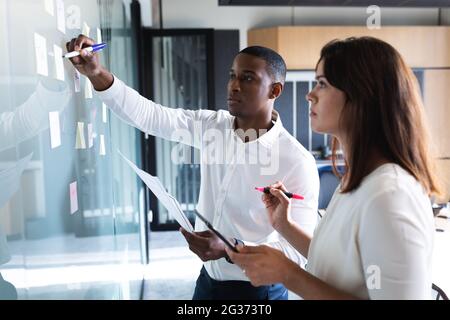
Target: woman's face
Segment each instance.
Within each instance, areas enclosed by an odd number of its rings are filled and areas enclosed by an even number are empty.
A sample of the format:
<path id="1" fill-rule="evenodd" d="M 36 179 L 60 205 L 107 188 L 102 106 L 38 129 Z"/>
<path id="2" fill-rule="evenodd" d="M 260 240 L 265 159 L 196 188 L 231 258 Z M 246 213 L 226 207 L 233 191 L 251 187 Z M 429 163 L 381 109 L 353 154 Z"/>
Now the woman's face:
<path id="1" fill-rule="evenodd" d="M 346 103 L 346 97 L 344 92 L 331 85 L 327 80 L 324 75 L 323 67 L 324 63 L 320 61 L 317 67 L 316 72 L 317 85 L 313 89 L 313 90 L 306 95 L 306 99 L 310 102 L 310 109 L 311 127 L 314 132 L 331 134 L 339 138 L 342 137 L 342 128 L 339 127 L 339 121 L 341 113 Z"/>

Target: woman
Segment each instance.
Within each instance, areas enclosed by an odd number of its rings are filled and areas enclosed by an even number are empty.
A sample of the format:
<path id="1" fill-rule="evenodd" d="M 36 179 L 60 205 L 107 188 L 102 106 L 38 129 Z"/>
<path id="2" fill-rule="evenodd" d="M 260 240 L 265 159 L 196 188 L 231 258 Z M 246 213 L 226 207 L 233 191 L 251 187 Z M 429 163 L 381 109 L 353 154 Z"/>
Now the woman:
<path id="1" fill-rule="evenodd" d="M 347 168 L 329 205 L 312 238 L 291 221 L 289 214 L 290 201 L 281 190 L 286 191 L 282 183 L 278 182 L 271 186 L 270 195 L 262 195 L 272 226 L 309 260 L 306 271 L 285 257 L 281 252 L 267 246 L 239 247 L 239 253 L 226 250 L 231 259 L 242 268 L 255 286 L 279 282 L 305 299 L 427 299 L 431 297 L 431 267 L 434 227 L 433 215 L 429 199 L 430 194 L 440 194 L 427 144 L 427 134 L 423 118 L 423 108 L 414 76 L 397 51 L 387 43 L 371 37 L 362 37 L 330 42 L 322 50 L 316 69 L 317 85 L 305 96 L 311 104 L 311 125 L 314 131 L 331 134 L 333 138 L 333 164 L 336 157 L 336 150 L 338 145 L 342 148 Z"/>

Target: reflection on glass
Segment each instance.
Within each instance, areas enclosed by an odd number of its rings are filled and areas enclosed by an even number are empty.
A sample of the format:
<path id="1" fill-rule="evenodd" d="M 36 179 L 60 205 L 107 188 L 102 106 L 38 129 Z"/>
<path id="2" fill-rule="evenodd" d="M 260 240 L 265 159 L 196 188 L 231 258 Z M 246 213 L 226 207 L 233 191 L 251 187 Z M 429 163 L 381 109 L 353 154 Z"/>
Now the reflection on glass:
<path id="1" fill-rule="evenodd" d="M 65 43 L 80 33 L 83 24 L 88 25 L 92 39 L 103 37 L 109 49 L 102 52 L 103 64 L 131 85 L 134 78 L 130 68 L 129 21 L 124 20 L 122 1 L 61 1 L 8 0 L 0 2 L 0 85 L 0 221 L 0 299 L 138 299 L 142 277 L 138 201 L 140 188 L 134 175 L 127 171 L 115 152 L 118 148 L 136 163 L 137 152 L 136 131 L 112 117 L 105 119 L 99 98 L 89 95 L 90 83 L 83 77 L 77 79 L 73 67 L 61 58 L 61 50 L 65 53 Z M 78 123 L 83 123 L 84 149 L 75 149 Z M 101 149 L 100 136 L 104 142 Z"/>

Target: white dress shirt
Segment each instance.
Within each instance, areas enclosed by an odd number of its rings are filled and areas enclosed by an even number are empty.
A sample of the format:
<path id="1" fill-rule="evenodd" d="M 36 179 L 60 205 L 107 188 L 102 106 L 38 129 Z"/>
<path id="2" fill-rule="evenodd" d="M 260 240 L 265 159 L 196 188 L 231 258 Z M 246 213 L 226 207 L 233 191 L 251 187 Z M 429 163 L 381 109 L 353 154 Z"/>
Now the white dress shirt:
<path id="1" fill-rule="evenodd" d="M 143 131 L 152 135 L 194 146 L 200 150 L 202 160 L 200 165 L 201 181 L 197 210 L 209 220 L 217 230 L 227 237 L 234 237 L 253 244 L 266 244 L 281 250 L 292 260 L 303 266 L 306 260 L 283 238 L 271 227 L 265 207 L 261 199 L 262 193 L 253 189 L 274 183 L 278 180 L 283 182 L 289 191 L 303 195 L 305 200 L 292 200 L 291 216 L 307 232 L 312 234 L 316 225 L 319 187 L 319 178 L 314 158 L 303 146 L 284 129 L 277 113 L 273 113 L 273 127 L 254 141 L 244 143 L 233 128 L 235 118 L 227 111 L 196 110 L 196 111 L 163 107 L 141 96 L 134 90 L 115 77 L 112 87 L 97 93 L 104 103 L 117 115 L 130 124 Z M 216 280 L 248 280 L 240 268 L 222 259 L 206 262 L 205 267 L 209 275 Z M 196 231 L 206 230 L 206 226 L 197 218 L 195 225 Z"/>
<path id="2" fill-rule="evenodd" d="M 410 174 L 399 166 L 391 163 L 381 166 L 365 177 L 360 186 L 352 192 L 343 194 L 337 188 L 324 215 L 316 229 L 309 249 L 307 270 L 330 285 L 363 299 L 431 299 L 431 270 L 434 229 L 433 215 L 429 199 L 422 187 Z"/>
<path id="3" fill-rule="evenodd" d="M 19 143 L 36 135 L 41 131 L 49 127 L 49 112 L 54 111 L 60 111 L 67 106 L 72 94 L 70 92 L 68 86 L 64 83 L 60 84 L 51 82 L 43 84 L 43 81 L 39 81 L 36 86 L 35 91 L 28 97 L 26 101 L 12 111 L 0 113 L 0 151 L 16 146 Z M 54 87 L 49 90 L 50 85 Z"/>

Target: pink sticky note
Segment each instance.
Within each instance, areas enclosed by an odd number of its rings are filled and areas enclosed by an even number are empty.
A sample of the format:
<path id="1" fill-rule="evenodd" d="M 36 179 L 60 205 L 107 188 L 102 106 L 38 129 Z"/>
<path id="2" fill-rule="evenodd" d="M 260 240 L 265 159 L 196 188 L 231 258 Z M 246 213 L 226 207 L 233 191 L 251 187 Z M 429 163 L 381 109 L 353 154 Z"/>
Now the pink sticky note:
<path id="1" fill-rule="evenodd" d="M 91 111 L 91 118 L 93 123 L 95 123 L 95 121 L 97 113 L 97 109 L 95 108 L 94 107 Z"/>
<path id="2" fill-rule="evenodd" d="M 93 127 L 92 123 L 88 123 L 87 127 L 88 131 L 88 148 L 94 147 L 93 146 L 93 138 L 94 140 L 93 133 Z"/>
<path id="3" fill-rule="evenodd" d="M 71 214 L 75 213 L 78 209 L 78 205 L 77 190 L 77 182 L 75 181 L 70 184 L 70 212 Z"/>

